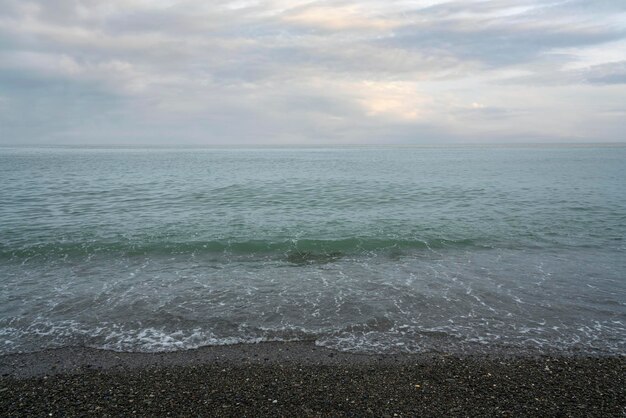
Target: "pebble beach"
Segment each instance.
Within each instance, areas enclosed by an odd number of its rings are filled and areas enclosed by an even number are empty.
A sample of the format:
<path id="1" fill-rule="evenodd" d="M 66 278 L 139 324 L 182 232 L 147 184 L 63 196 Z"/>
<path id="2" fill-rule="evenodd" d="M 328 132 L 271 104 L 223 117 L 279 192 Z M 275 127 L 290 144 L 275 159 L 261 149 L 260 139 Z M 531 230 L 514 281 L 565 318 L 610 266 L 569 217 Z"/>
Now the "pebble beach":
<path id="1" fill-rule="evenodd" d="M 5 416 L 274 416 L 540 416 L 623 417 L 626 410 L 626 359 L 622 356 L 605 357 L 507 354 L 455 356 L 440 354 L 398 355 L 365 355 L 336 352 L 304 342 L 209 347 L 181 352 L 150 354 L 126 353 L 80 348 L 68 348 L 0 357 L 0 408 Z"/>

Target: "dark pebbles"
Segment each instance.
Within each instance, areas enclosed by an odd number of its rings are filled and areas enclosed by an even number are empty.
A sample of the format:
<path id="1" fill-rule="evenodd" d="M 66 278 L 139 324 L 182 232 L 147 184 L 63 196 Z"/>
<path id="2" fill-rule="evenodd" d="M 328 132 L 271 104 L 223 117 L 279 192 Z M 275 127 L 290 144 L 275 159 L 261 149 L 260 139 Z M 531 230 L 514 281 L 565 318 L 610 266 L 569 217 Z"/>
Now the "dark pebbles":
<path id="1" fill-rule="evenodd" d="M 35 416 L 222 416 L 244 417 L 275 416 L 295 417 L 306 416 L 388 417 L 441 416 L 570 416 L 624 417 L 626 412 L 626 357 L 540 356 L 481 356 L 451 357 L 443 355 L 399 356 L 363 356 L 335 353 L 304 344 L 268 344 L 253 348 L 237 346 L 188 353 L 188 362 L 184 363 L 184 354 L 127 356 L 123 354 L 88 350 L 89 367 L 77 361 L 74 368 L 63 367 L 60 372 L 54 372 L 60 352 L 48 352 L 48 368 L 28 368 L 28 361 L 40 360 L 43 354 L 0 356 L 0 415 L 10 417 Z M 110 354 L 119 359 L 119 365 L 105 360 Z"/>

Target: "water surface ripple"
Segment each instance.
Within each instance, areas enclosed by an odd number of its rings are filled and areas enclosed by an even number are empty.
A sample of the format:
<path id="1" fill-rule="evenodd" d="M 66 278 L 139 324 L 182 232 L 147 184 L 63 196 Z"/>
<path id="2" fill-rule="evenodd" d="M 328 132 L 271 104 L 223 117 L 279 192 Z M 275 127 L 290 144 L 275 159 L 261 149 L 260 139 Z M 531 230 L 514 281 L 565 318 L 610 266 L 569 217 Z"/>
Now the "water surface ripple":
<path id="1" fill-rule="evenodd" d="M 401 148 L 293 149 L 149 149 L 0 148 L 0 352 L 6 353 L 74 345 L 129 351 L 156 351 L 186 349 L 205 345 L 278 340 L 312 340 L 322 346 L 363 353 L 442 351 L 451 352 L 484 351 L 506 348 L 544 352 L 549 350 L 626 354 L 626 147 Z"/>

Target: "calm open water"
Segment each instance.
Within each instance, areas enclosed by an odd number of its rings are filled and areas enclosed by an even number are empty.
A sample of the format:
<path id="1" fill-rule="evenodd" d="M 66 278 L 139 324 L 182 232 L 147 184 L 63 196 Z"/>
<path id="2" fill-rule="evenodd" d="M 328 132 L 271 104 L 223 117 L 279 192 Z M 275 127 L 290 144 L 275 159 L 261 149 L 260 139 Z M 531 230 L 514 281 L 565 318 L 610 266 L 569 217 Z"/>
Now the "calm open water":
<path id="1" fill-rule="evenodd" d="M 461 147 L 457 148 L 240 149 L 142 149 L 0 148 L 0 353 L 79 345 L 129 351 L 177 350 L 207 345 L 272 340 L 314 340 L 319 345 L 355 352 L 485 351 L 503 349 L 626 354 L 626 147 Z"/>

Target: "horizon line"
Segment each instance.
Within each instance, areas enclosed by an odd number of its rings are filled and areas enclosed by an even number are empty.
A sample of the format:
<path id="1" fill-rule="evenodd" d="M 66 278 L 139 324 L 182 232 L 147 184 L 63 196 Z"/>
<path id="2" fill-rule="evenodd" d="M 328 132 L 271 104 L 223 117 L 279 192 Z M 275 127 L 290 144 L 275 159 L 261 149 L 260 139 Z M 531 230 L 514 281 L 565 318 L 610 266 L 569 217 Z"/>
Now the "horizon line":
<path id="1" fill-rule="evenodd" d="M 52 148 L 91 149 L 253 149 L 257 148 L 262 149 L 274 148 L 279 149 L 297 149 L 346 148 L 438 148 L 461 147 L 495 147 L 504 148 L 527 147 L 579 147 L 583 148 L 596 147 L 626 147 L 626 141 L 610 141 L 605 142 L 514 142 L 510 143 L 492 142 L 457 142 L 410 144 L 322 144 L 234 144 L 183 144 L 179 145 L 145 144 L 0 144 L 0 148 Z"/>

